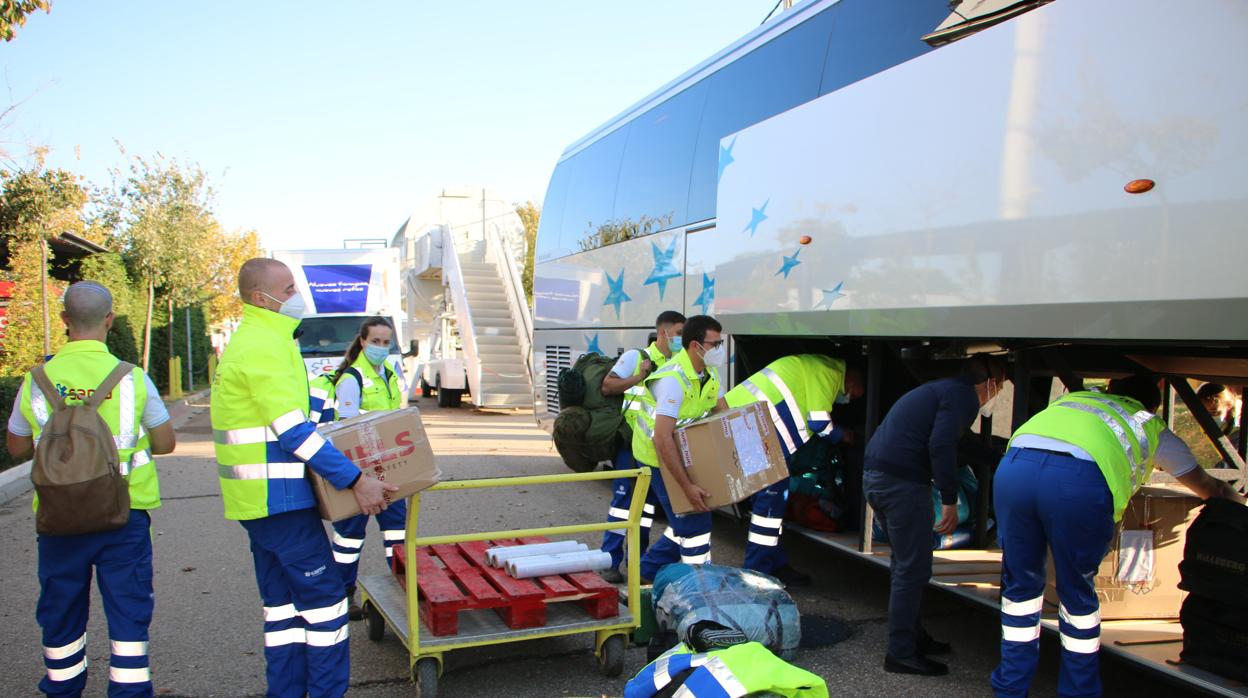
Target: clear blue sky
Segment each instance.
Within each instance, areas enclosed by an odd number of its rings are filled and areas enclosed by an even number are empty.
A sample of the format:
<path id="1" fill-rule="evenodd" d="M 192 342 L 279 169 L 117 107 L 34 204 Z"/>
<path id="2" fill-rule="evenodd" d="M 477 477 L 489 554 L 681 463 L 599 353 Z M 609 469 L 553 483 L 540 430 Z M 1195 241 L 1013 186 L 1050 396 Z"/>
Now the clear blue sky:
<path id="1" fill-rule="evenodd" d="M 13 42 L 0 46 L 11 99 L 25 99 L 0 139 L 50 146 L 50 165 L 72 169 L 94 182 L 106 183 L 109 169 L 124 164 L 113 139 L 135 154 L 162 154 L 200 163 L 218 188 L 217 215 L 228 228 L 254 228 L 268 248 L 336 246 L 343 237 L 390 237 L 418 201 L 444 185 L 482 184 L 511 200 L 542 199 L 553 164 L 566 145 L 759 24 L 775 0 L 595 0 L 395 1 L 347 3 L 277 1 L 223 2 L 56 0 L 51 15 L 34 14 Z"/>

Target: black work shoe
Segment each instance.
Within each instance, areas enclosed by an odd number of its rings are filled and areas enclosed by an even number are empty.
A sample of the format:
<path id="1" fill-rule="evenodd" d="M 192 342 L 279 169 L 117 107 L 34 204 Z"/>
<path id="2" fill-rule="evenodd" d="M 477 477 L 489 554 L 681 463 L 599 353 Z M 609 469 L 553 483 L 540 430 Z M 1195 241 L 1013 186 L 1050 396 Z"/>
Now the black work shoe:
<path id="1" fill-rule="evenodd" d="M 886 655 L 884 666 L 885 671 L 890 673 L 929 676 L 942 676 L 948 674 L 948 668 L 946 664 L 932 660 L 920 655 L 912 658 L 902 659 L 895 658 L 891 655 Z"/>
<path id="2" fill-rule="evenodd" d="M 363 620 L 363 611 L 357 600 L 355 588 L 352 588 L 348 594 L 348 616 L 349 620 L 354 621 Z"/>
<path id="3" fill-rule="evenodd" d="M 925 656 L 936 655 L 942 655 L 950 653 L 952 649 L 950 643 L 937 640 L 929 636 L 921 636 L 917 642 L 919 653 Z"/>
<path id="4" fill-rule="evenodd" d="M 791 566 L 786 564 L 772 572 L 772 576 L 781 582 L 785 587 L 796 587 L 809 586 L 812 581 L 812 577 L 808 574 L 795 569 Z"/>
<path id="5" fill-rule="evenodd" d="M 609 583 L 614 584 L 619 584 L 626 581 L 625 575 L 617 568 L 613 567 L 601 573 L 602 578 Z"/>

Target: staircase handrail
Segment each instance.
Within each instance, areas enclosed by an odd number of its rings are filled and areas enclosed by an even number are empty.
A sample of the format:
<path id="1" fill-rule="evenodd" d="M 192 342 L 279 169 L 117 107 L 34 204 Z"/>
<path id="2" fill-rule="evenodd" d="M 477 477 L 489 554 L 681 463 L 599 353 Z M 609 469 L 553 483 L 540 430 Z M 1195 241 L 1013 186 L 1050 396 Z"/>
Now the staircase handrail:
<path id="1" fill-rule="evenodd" d="M 514 256 L 499 232 L 497 226 L 490 226 L 486 232 L 486 257 L 494 261 L 500 272 L 514 328 L 525 367 L 531 397 L 535 396 L 532 348 L 532 321 L 521 277 Z"/>
<path id="2" fill-rule="evenodd" d="M 450 290 L 456 314 L 456 331 L 459 337 L 467 368 L 467 375 L 469 391 L 475 400 L 480 400 L 481 361 L 479 357 L 471 311 L 468 301 L 465 283 L 455 243 L 455 235 L 443 234 L 443 273 L 445 282 Z"/>

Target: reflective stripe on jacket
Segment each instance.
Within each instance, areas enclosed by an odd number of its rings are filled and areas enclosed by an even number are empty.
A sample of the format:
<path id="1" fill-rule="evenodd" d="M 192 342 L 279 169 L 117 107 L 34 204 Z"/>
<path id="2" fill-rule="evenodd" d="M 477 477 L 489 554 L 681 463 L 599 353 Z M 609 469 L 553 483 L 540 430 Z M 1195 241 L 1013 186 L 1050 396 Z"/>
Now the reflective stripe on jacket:
<path id="1" fill-rule="evenodd" d="M 766 402 L 784 449 L 790 455 L 813 436 L 828 436 L 835 429 L 831 419 L 831 413 L 837 397 L 844 392 L 845 364 L 843 360 L 817 354 L 783 356 L 726 393 L 725 400 L 729 407 L 739 407 L 755 402 Z"/>
<path id="2" fill-rule="evenodd" d="M 625 398 L 622 408 L 626 421 L 631 429 L 636 429 L 637 414 L 644 409 L 645 403 L 653 403 L 653 397 L 640 381 L 625 391 Z M 653 364 L 656 371 L 670 360 L 664 356 L 655 343 L 652 342 L 644 351 L 646 356 Z M 640 375 L 642 370 L 641 356 L 633 373 L 634 377 Z"/>
<path id="3" fill-rule="evenodd" d="M 751 642 L 724 649 L 695 654 L 686 644 L 680 644 L 643 669 L 624 687 L 624 698 L 652 698 L 662 692 L 675 698 L 739 697 L 750 695 L 774 695 L 789 698 L 827 698 L 829 694 L 825 681 L 817 675 L 794 666 L 778 658 L 759 642 Z M 679 687 L 671 691 L 674 682 Z"/>
<path id="4" fill-rule="evenodd" d="M 147 384 L 142 369 L 135 367 L 117 386 L 101 405 L 98 412 L 113 433 L 121 472 L 128 479 L 132 509 L 154 509 L 160 506 L 159 483 L 151 452 L 149 438 L 141 423 L 142 415 L 147 398 Z M 67 404 L 79 404 L 107 377 L 121 360 L 111 354 L 104 343 L 92 340 L 81 340 L 66 343 L 44 367 L 49 379 L 58 388 Z M 50 417 L 52 406 L 27 372 L 22 387 L 20 411 L 32 427 L 34 442 L 38 443 L 43 427 Z"/>
<path id="5" fill-rule="evenodd" d="M 1148 483 L 1164 422 L 1133 399 L 1122 396 L 1083 391 L 1063 396 L 1022 425 L 1012 437 L 1029 434 L 1051 438 L 1077 446 L 1093 457 L 1114 497 L 1115 521 L 1120 521 L 1129 500 L 1140 487 Z"/>

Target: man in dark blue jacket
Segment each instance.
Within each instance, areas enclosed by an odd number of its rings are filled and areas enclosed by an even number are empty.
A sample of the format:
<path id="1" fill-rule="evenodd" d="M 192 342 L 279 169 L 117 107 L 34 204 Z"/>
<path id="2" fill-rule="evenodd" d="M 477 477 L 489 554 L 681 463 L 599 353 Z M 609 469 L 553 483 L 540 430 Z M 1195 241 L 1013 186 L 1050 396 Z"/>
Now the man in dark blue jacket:
<path id="1" fill-rule="evenodd" d="M 888 648 L 884 665 L 888 672 L 927 675 L 945 675 L 948 666 L 930 659 L 927 655 L 949 652 L 949 644 L 932 639 L 922 628 L 919 620 L 921 596 L 932 572 L 932 532 L 948 535 L 957 526 L 957 444 L 981 411 L 987 411 L 1004 378 L 1004 363 L 985 356 L 972 357 L 956 377 L 927 382 L 902 396 L 893 406 L 868 443 L 864 463 L 864 492 L 891 544 L 891 558 Z M 931 491 L 934 483 L 942 502 L 941 518 L 935 525 Z"/>

